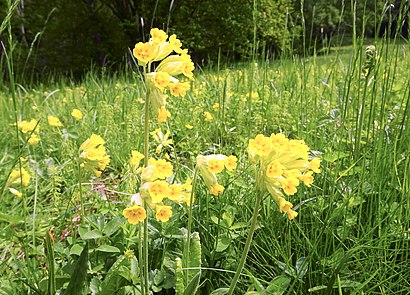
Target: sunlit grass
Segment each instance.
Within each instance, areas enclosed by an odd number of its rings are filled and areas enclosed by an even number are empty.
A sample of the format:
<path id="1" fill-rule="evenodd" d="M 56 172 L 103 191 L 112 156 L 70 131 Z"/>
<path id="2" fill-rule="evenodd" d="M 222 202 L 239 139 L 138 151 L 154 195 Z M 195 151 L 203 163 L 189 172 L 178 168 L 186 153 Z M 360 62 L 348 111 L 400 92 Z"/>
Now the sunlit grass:
<path id="1" fill-rule="evenodd" d="M 170 98 L 169 109 L 173 115 L 167 124 L 153 125 L 151 129 L 161 128 L 164 133 L 169 130 L 173 145 L 163 147 L 159 155 L 169 155 L 177 175 L 184 179 L 192 174 L 196 155 L 213 153 L 234 154 L 238 159 L 237 171 L 221 176 L 226 190 L 218 197 L 211 196 L 204 184 L 199 180 L 195 206 L 193 210 L 193 230 L 200 233 L 202 249 L 202 277 L 201 294 L 209 294 L 217 288 L 229 286 L 242 251 L 254 204 L 253 176 L 246 152 L 248 140 L 259 134 L 283 133 L 291 138 L 303 139 L 322 161 L 322 173 L 316 176 L 314 186 L 308 190 L 301 188 L 291 200 L 300 215 L 292 222 L 278 212 L 276 204 L 268 197 L 263 200 L 257 227 L 247 262 L 237 290 L 263 290 L 275 278 L 283 284 L 283 294 L 409 294 L 409 247 L 410 141 L 409 126 L 410 68 L 409 45 L 385 41 L 374 41 L 379 58 L 367 75 L 362 75 L 365 62 L 365 46 L 356 52 L 350 47 L 332 51 L 330 55 L 318 55 L 275 60 L 261 60 L 197 72 L 191 89 L 185 98 Z M 46 291 L 48 271 L 44 240 L 47 230 L 54 235 L 57 288 L 63 288 L 86 241 L 90 242 L 90 274 L 103 279 L 113 262 L 127 249 L 136 247 L 135 228 L 126 225 L 122 214 L 131 193 L 128 181 L 127 165 L 132 150 L 142 151 L 144 91 L 137 72 L 110 76 L 92 72 L 78 85 L 67 80 L 29 88 L 16 84 L 16 107 L 18 121 L 35 119 L 39 121 L 39 144 L 27 144 L 27 135 L 20 133 L 17 141 L 13 102 L 8 88 L 1 91 L 0 132 L 0 186 L 2 190 L 0 216 L 0 251 L 2 259 L 0 263 L 0 294 L 35 294 L 34 290 Z M 171 262 L 181 250 L 181 228 L 186 226 L 186 214 L 181 211 L 173 216 L 169 223 L 163 224 L 153 221 L 151 240 L 152 268 L 159 267 L 152 285 L 164 294 L 172 294 Z M 111 162 L 100 178 L 89 177 L 84 183 L 86 225 L 80 226 L 75 219 L 81 214 L 77 175 L 78 148 L 93 132 L 104 138 Z M 20 156 L 26 160 L 20 164 L 31 173 L 31 185 L 22 188 L 23 198 L 16 197 L 5 188 L 9 173 L 18 166 Z M 63 126 L 50 126 L 46 118 L 51 115 L 58 118 Z M 71 114 L 74 108 L 80 110 L 84 117 L 77 121 Z M 150 149 L 154 155 L 159 143 L 151 139 Z"/>

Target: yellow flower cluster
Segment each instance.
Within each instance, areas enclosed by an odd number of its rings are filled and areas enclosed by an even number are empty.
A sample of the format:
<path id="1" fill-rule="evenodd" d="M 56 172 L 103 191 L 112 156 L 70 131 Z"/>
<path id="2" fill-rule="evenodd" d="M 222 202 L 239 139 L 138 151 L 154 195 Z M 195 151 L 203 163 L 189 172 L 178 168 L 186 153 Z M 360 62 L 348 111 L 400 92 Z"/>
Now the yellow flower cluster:
<path id="1" fill-rule="evenodd" d="M 218 178 L 217 180 L 216 174 L 222 172 L 225 168 L 229 171 L 233 171 L 237 165 L 237 159 L 234 155 L 228 156 L 217 154 L 212 155 L 204 156 L 201 155 L 197 156 L 197 166 L 202 177 L 206 185 L 209 189 L 212 195 L 217 196 L 224 191 L 224 187 L 218 183 Z"/>
<path id="2" fill-rule="evenodd" d="M 27 134 L 28 139 L 28 143 L 32 145 L 35 145 L 39 143 L 40 139 L 38 136 L 40 130 L 39 123 L 37 120 L 33 119 L 29 121 L 24 120 L 17 123 L 18 128 L 20 129 L 22 133 Z"/>
<path id="3" fill-rule="evenodd" d="M 87 170 L 94 173 L 96 176 L 100 177 L 102 172 L 110 162 L 110 156 L 106 154 L 105 142 L 102 137 L 98 135 L 92 134 L 91 137 L 86 140 L 80 147 L 80 158 L 82 161 L 81 166 Z"/>
<path id="4" fill-rule="evenodd" d="M 171 144 L 173 144 L 173 140 L 171 139 L 169 139 L 170 133 L 167 129 L 167 132 L 164 134 L 160 128 L 156 129 L 150 133 L 153 138 L 158 144 L 158 145 L 155 152 L 158 154 L 161 153 L 163 147 L 170 147 Z"/>
<path id="5" fill-rule="evenodd" d="M 81 120 L 83 117 L 83 116 L 82 112 L 78 109 L 73 109 L 71 113 L 71 116 L 77 121 Z"/>
<path id="6" fill-rule="evenodd" d="M 21 184 L 22 186 L 27 187 L 30 183 L 30 175 L 24 168 L 18 169 L 20 168 L 15 168 L 10 174 L 6 184 L 6 187 L 9 187 L 10 192 L 15 195 L 21 198 L 22 194 L 22 193 L 16 189 L 8 186 L 14 185 L 18 185 Z"/>
<path id="7" fill-rule="evenodd" d="M 139 65 L 147 67 L 148 74 L 146 75 L 149 94 L 153 109 L 158 119 L 158 123 L 163 123 L 170 117 L 170 113 L 166 109 L 166 97 L 164 93 L 167 88 L 170 92 L 173 96 L 184 96 L 190 87 L 189 82 L 182 82 L 174 76 L 183 75 L 189 79 L 193 79 L 193 75 L 194 65 L 186 49 L 181 49 L 182 44 L 180 40 L 176 38 L 175 34 L 169 37 L 164 31 L 154 27 L 150 32 L 151 36 L 150 40 L 144 43 L 140 42 L 136 44 L 132 54 L 137 58 Z M 151 73 L 151 63 L 160 62 L 155 71 Z"/>
<path id="8" fill-rule="evenodd" d="M 152 158 L 148 160 L 148 164 L 141 172 L 141 180 L 142 184 L 138 194 L 134 195 L 131 200 L 132 206 L 123 210 L 123 214 L 127 219 L 129 223 L 134 224 L 144 220 L 146 217 L 146 212 L 143 205 L 145 203 L 156 212 L 156 218 L 158 221 L 165 222 L 169 220 L 172 216 L 172 207 L 165 204 L 167 199 L 175 203 L 188 203 L 189 205 L 192 187 L 190 180 L 188 180 L 183 184 L 173 183 L 175 184 L 170 184 L 165 180 L 173 174 L 173 167 L 171 163 L 163 159 L 159 159 L 157 160 Z M 135 171 L 140 171 L 140 169 L 136 170 L 136 166 L 138 166 L 140 160 L 144 157 L 141 153 L 134 151 L 133 152 L 130 163 Z"/>
<path id="9" fill-rule="evenodd" d="M 278 133 L 267 137 L 261 134 L 257 135 L 254 139 L 249 139 L 248 151 L 251 161 L 258 165 L 259 169 L 257 184 L 262 188 L 266 188 L 277 203 L 281 212 L 286 212 L 289 220 L 291 220 L 296 217 L 298 213 L 292 210 L 293 205 L 283 197 L 285 195 L 293 195 L 297 192 L 297 188 L 302 181 L 309 188 L 314 180 L 313 173 L 320 173 L 320 162 L 319 158 L 314 158 L 309 161 L 309 147 L 301 140 L 290 140 L 282 134 Z"/>
<path id="10" fill-rule="evenodd" d="M 58 117 L 53 116 L 49 115 L 47 119 L 48 119 L 48 124 L 53 127 L 62 127 L 63 125 L 59 119 Z"/>

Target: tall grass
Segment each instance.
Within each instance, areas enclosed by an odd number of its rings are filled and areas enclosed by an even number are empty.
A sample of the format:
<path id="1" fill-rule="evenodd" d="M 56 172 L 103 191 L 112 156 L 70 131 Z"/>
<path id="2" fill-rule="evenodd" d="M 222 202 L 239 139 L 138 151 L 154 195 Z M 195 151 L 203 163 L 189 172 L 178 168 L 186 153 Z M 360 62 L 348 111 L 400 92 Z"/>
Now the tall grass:
<path id="1" fill-rule="evenodd" d="M 352 46 L 329 48 L 329 55 L 284 56 L 277 60 L 255 59 L 248 63 L 226 65 L 197 72 L 193 88 L 184 99 L 172 98 L 169 108 L 174 117 L 161 129 L 172 131 L 173 146 L 164 148 L 173 162 L 177 175 L 190 175 L 196 155 L 203 153 L 235 154 L 239 160 L 238 170 L 224 177 L 225 191 L 220 197 L 209 196 L 204 184 L 198 181 L 194 206 L 192 230 L 200 233 L 202 252 L 202 276 L 199 294 L 209 294 L 216 289 L 229 286 L 243 248 L 254 202 L 253 176 L 246 154 L 247 140 L 260 133 L 282 132 L 292 138 L 303 139 L 322 161 L 322 173 L 318 175 L 312 188 L 301 190 L 291 199 L 300 215 L 291 222 L 278 212 L 276 204 L 268 197 L 262 200 L 257 227 L 245 266 L 234 294 L 313 294 L 409 294 L 410 162 L 409 100 L 410 96 L 410 47 L 408 41 L 387 38 L 367 40 L 361 35 Z M 137 250 L 136 229 L 126 225 L 121 213 L 127 202 L 130 186 L 126 168 L 131 150 L 143 150 L 143 100 L 145 92 L 136 72 L 107 74 L 92 70 L 80 84 L 65 79 L 30 88 L 25 85 L 14 87 L 10 53 L 8 61 L 10 79 L 7 90 L 1 92 L 0 149 L 0 186 L 4 189 L 11 170 L 20 165 L 30 170 L 34 181 L 24 191 L 23 197 L 19 198 L 5 191 L 1 199 L 0 220 L 0 294 L 41 294 L 64 289 L 86 258 L 82 251 L 89 246 L 87 292 L 101 295 L 109 279 L 124 294 L 140 294 L 131 286 L 137 271 L 125 274 L 120 269 L 127 267 L 121 255 L 127 249 Z M 173 294 L 173 259 L 182 252 L 183 229 L 186 225 L 187 214 L 177 213 L 168 224 L 150 223 L 150 288 L 161 294 Z M 86 225 L 80 225 L 74 219 L 81 213 L 77 205 L 80 197 L 76 178 L 78 146 L 93 132 L 104 137 L 112 162 L 101 179 L 91 178 L 84 182 Z M 32 146 L 15 126 L 16 121 L 40 119 L 40 144 Z M 64 123 L 61 129 L 46 124 L 48 114 L 56 116 Z M 74 120 L 70 114 L 75 107 L 85 114 L 81 121 Z M 373 43 L 376 52 L 373 59 L 366 57 L 366 47 Z M 204 111 L 212 114 L 213 120 L 205 120 Z M 157 145 L 151 140 L 150 150 L 154 151 Z"/>

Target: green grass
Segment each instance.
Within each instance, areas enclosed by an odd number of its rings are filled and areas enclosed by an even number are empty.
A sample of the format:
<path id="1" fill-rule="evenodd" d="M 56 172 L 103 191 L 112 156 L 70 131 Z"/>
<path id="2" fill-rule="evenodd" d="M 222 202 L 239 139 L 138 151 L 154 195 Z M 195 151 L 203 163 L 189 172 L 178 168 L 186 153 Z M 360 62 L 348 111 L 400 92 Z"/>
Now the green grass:
<path id="1" fill-rule="evenodd" d="M 196 71 L 192 88 L 185 98 L 169 98 L 170 122 L 160 128 L 170 130 L 174 145 L 164 149 L 158 157 L 168 153 L 175 168 L 175 179 L 192 177 L 196 155 L 218 153 L 237 155 L 239 164 L 235 172 L 226 174 L 221 181 L 227 188 L 220 197 L 210 196 L 201 180 L 198 184 L 193 212 L 193 230 L 200 233 L 202 251 L 202 274 L 199 294 L 209 294 L 217 288 L 228 287 L 244 245 L 255 196 L 253 172 L 246 153 L 247 141 L 260 133 L 266 135 L 281 132 L 292 138 L 304 140 L 322 161 L 322 173 L 317 175 L 312 188 L 302 188 L 291 199 L 300 215 L 291 222 L 280 214 L 274 201 L 268 196 L 263 201 L 257 228 L 246 264 L 235 295 L 255 290 L 261 293 L 272 281 L 278 283 L 279 294 L 409 294 L 410 163 L 409 98 L 410 55 L 409 44 L 382 40 L 374 42 L 379 57 L 366 77 L 361 76 L 366 62 L 364 48 L 333 50 L 330 55 L 264 60 Z M 121 255 L 127 249 L 137 250 L 136 228 L 126 223 L 122 213 L 132 193 L 127 164 L 132 150 L 143 150 L 143 99 L 145 95 L 138 72 L 107 75 L 95 71 L 88 74 L 81 83 L 63 80 L 29 88 L 21 83 L 16 85 L 16 110 L 8 87 L 1 92 L 0 131 L 0 188 L 5 187 L 9 173 L 19 165 L 19 156 L 28 159 L 21 165 L 30 171 L 31 181 L 20 199 L 4 189 L 0 202 L 0 276 L 1 294 L 45 294 L 53 280 L 57 290 L 66 289 L 87 240 L 89 248 L 87 286 L 89 294 L 109 279 L 120 287 L 121 278 L 131 283 L 136 273 L 120 276 L 122 267 L 128 269 Z M 182 229 L 187 226 L 187 211 L 182 207 L 176 210 L 170 222 L 162 224 L 152 220 L 150 227 L 150 266 L 153 272 L 153 289 L 162 294 L 174 294 L 174 259 L 182 253 Z M 111 162 L 100 179 L 89 177 L 84 184 L 86 221 L 83 226 L 71 220 L 80 215 L 76 159 L 79 145 L 94 132 L 105 139 Z M 18 120 L 40 119 L 40 144 L 30 146 L 21 132 L 16 137 L 15 112 Z M 50 243 L 46 243 L 47 231 L 54 235 L 54 268 L 50 267 Z M 48 126 L 47 115 L 57 116 L 63 124 L 62 128 Z M 84 113 L 82 121 L 75 121 L 70 114 L 75 107 Z M 139 294 L 130 283 L 126 283 L 125 294 Z M 212 114 L 213 120 L 205 121 L 204 111 Z M 157 144 L 151 139 L 150 149 L 153 155 Z M 151 131 L 160 126 L 152 123 Z M 220 110 L 212 108 L 217 102 Z"/>

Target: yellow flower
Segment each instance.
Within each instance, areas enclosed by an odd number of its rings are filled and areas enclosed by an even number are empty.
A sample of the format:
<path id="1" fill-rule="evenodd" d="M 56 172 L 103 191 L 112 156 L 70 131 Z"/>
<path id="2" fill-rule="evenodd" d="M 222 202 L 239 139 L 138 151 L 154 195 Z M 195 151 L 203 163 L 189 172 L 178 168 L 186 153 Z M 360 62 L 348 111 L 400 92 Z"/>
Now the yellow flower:
<path id="1" fill-rule="evenodd" d="M 169 194 L 169 186 L 167 182 L 165 181 L 160 180 L 156 180 L 148 185 L 148 191 L 153 203 L 161 203 L 164 198 L 168 198 Z"/>
<path id="2" fill-rule="evenodd" d="M 212 107 L 214 111 L 218 111 L 220 108 L 220 107 L 219 103 L 214 103 Z"/>
<path id="3" fill-rule="evenodd" d="M 13 188 L 9 188 L 10 193 L 16 196 L 21 198 L 22 197 L 22 193 L 19 191 Z"/>
<path id="4" fill-rule="evenodd" d="M 37 145 L 39 143 L 40 139 L 35 133 L 32 133 L 29 139 L 28 138 L 28 143 L 31 145 Z"/>
<path id="5" fill-rule="evenodd" d="M 232 170 L 236 169 L 237 165 L 237 157 L 232 155 L 230 156 L 228 156 L 225 161 L 225 166 L 228 171 L 234 171 Z"/>
<path id="6" fill-rule="evenodd" d="M 102 172 L 110 162 L 110 157 L 106 154 L 106 150 L 104 145 L 105 141 L 98 135 L 92 134 L 91 137 L 86 140 L 80 147 L 80 158 L 82 161 L 81 165 L 87 170 L 94 173 L 96 176 L 100 177 Z"/>
<path id="7" fill-rule="evenodd" d="M 142 221 L 145 220 L 146 216 L 146 212 L 144 208 L 142 206 L 138 205 L 133 205 L 133 206 L 126 208 L 123 210 L 123 214 L 124 216 L 130 224 L 137 224 L 137 223 Z"/>
<path id="8" fill-rule="evenodd" d="M 170 75 L 166 72 L 159 71 L 154 73 L 154 85 L 162 91 L 167 87 L 171 80 L 170 79 Z"/>
<path id="9" fill-rule="evenodd" d="M 206 111 L 204 113 L 205 121 L 209 121 L 208 122 L 213 120 L 213 118 L 212 114 Z"/>
<path id="10" fill-rule="evenodd" d="M 172 217 L 172 210 L 171 206 L 157 205 L 155 209 L 156 211 L 156 217 L 157 221 L 166 222 Z"/>
<path id="11" fill-rule="evenodd" d="M 20 184 L 20 183 L 25 187 L 26 187 L 30 184 L 30 180 L 31 178 L 29 173 L 23 168 L 19 169 L 18 167 L 11 172 L 7 181 L 7 186 L 14 184 Z"/>
<path id="12" fill-rule="evenodd" d="M 172 142 L 173 143 L 172 139 L 168 139 L 170 135 L 170 133 L 167 129 L 167 131 L 164 135 L 160 128 L 159 128 L 150 133 L 155 141 L 159 144 L 158 145 L 156 149 L 156 153 L 159 154 L 162 150 L 163 147 L 171 147 Z"/>
<path id="13" fill-rule="evenodd" d="M 133 56 L 137 58 L 140 65 L 144 65 L 149 62 L 153 60 L 154 56 L 154 50 L 155 48 L 153 44 L 140 42 L 135 45 L 135 46 L 133 50 Z"/>
<path id="14" fill-rule="evenodd" d="M 73 109 L 71 113 L 71 115 L 74 119 L 78 121 L 82 119 L 83 117 L 83 116 L 82 112 L 78 109 Z"/>
<path id="15" fill-rule="evenodd" d="M 283 173 L 283 169 L 281 163 L 277 160 L 270 162 L 267 168 L 266 172 L 266 176 L 269 177 L 281 176 Z"/>
<path id="16" fill-rule="evenodd" d="M 165 31 L 161 30 L 157 28 L 152 28 L 150 31 L 151 39 L 154 44 L 159 44 L 165 42 L 168 37 Z"/>
<path id="17" fill-rule="evenodd" d="M 57 117 L 49 115 L 48 118 L 48 124 L 53 127 L 61 127 L 63 126 L 61 122 Z"/>
<path id="18" fill-rule="evenodd" d="M 133 150 L 131 153 L 131 157 L 129 162 L 130 166 L 134 169 L 138 167 L 140 163 L 140 162 L 144 157 L 145 156 L 141 153 L 137 151 Z"/>
<path id="19" fill-rule="evenodd" d="M 186 124 L 185 127 L 190 130 L 191 129 L 193 129 L 193 126 L 188 124 Z"/>
<path id="20" fill-rule="evenodd" d="M 154 159 L 150 159 L 148 163 L 150 165 L 154 165 L 156 172 L 157 178 L 162 179 L 164 179 L 171 176 L 173 173 L 173 167 L 171 163 L 163 159 L 156 160 Z"/>
<path id="21" fill-rule="evenodd" d="M 39 132 L 39 125 L 37 120 L 33 119 L 29 122 L 24 120 L 17 123 L 18 128 L 24 133 L 29 133 L 33 131 L 37 133 Z"/>
<path id="22" fill-rule="evenodd" d="M 260 170 L 257 174 L 257 185 L 259 189 L 267 189 L 277 203 L 281 212 L 286 212 L 289 219 L 290 220 L 296 217 L 298 213 L 290 209 L 294 206 L 284 198 L 285 195 L 290 196 L 296 193 L 301 181 L 308 187 L 313 183 L 313 172 L 319 173 L 320 160 L 316 157 L 309 162 L 309 147 L 301 140 L 290 140 L 282 134 L 272 134 L 269 138 L 259 133 L 255 138 L 249 140 L 248 151 L 250 159 L 258 166 Z"/>
<path id="23" fill-rule="evenodd" d="M 187 91 L 190 89 L 190 84 L 187 82 L 182 82 L 184 83 L 178 82 L 173 82 L 168 85 L 170 90 L 171 94 L 175 96 L 185 96 Z"/>
<path id="24" fill-rule="evenodd" d="M 208 170 L 212 173 L 219 173 L 224 170 L 225 164 L 225 159 L 221 159 L 213 158 L 215 159 L 210 159 L 207 164 L 208 164 Z"/>
<path id="25" fill-rule="evenodd" d="M 221 185 L 217 183 L 215 183 L 210 189 L 210 193 L 215 196 L 217 196 L 223 192 L 224 191 L 224 187 Z"/>
<path id="26" fill-rule="evenodd" d="M 163 123 L 167 121 L 167 119 L 171 117 L 171 113 L 167 110 L 166 111 L 165 106 L 161 106 L 160 110 L 159 108 L 158 118 L 157 116 L 158 123 Z"/>
<path id="27" fill-rule="evenodd" d="M 179 184 L 173 184 L 169 186 L 169 194 L 168 198 L 173 201 L 180 201 L 183 196 L 183 186 Z"/>

